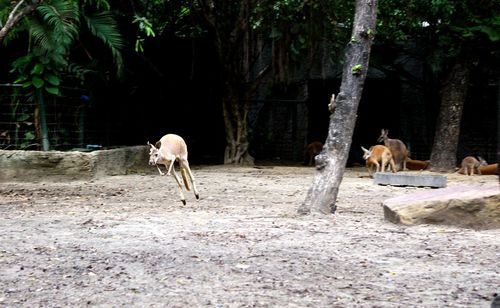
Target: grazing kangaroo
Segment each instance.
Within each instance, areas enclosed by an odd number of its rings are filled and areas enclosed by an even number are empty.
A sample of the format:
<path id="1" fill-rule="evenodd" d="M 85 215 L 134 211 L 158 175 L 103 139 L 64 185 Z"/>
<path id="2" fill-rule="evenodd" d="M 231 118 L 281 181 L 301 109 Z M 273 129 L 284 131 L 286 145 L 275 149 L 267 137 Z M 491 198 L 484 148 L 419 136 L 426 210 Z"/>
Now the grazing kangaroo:
<path id="1" fill-rule="evenodd" d="M 424 160 L 426 161 L 420 160 L 414 160 L 409 157 L 408 158 L 406 162 L 406 166 L 408 170 L 421 170 L 419 171 L 425 170 L 427 169 L 430 163 L 430 160 Z"/>
<path id="2" fill-rule="evenodd" d="M 314 141 L 307 145 L 307 146 L 304 153 L 304 165 L 307 165 L 312 166 L 315 160 L 315 156 L 316 156 L 321 153 L 323 147 L 322 143 L 318 141 Z"/>
<path id="3" fill-rule="evenodd" d="M 498 175 L 499 173 L 499 164 L 497 163 L 493 164 L 491 164 L 484 166 L 480 166 L 479 169 L 481 173 L 481 175 Z"/>
<path id="4" fill-rule="evenodd" d="M 395 163 L 390 150 L 386 146 L 380 145 L 374 145 L 368 150 L 361 146 L 364 153 L 363 158 L 366 162 L 366 166 L 371 177 L 373 173 L 372 171 L 372 167 L 375 166 L 375 172 L 385 172 L 385 169 L 388 164 L 391 166 L 387 170 L 392 169 L 392 172 L 395 172 Z"/>
<path id="5" fill-rule="evenodd" d="M 381 134 L 377 141 L 379 142 L 383 142 L 386 147 L 391 151 L 395 164 L 397 167 L 397 171 L 402 170 L 406 170 L 406 163 L 409 154 L 407 149 L 405 145 L 401 140 L 397 139 L 392 139 L 388 138 L 388 134 L 389 130 L 387 129 L 382 129 Z"/>
<path id="6" fill-rule="evenodd" d="M 462 160 L 461 167 L 457 172 L 463 174 L 470 176 L 468 175 L 474 175 L 474 170 L 479 175 L 481 175 L 480 167 L 482 166 L 486 166 L 488 165 L 486 161 L 481 157 L 479 155 L 477 159 L 475 157 L 471 156 L 467 156 Z"/>
<path id="7" fill-rule="evenodd" d="M 186 190 L 190 191 L 190 186 L 187 178 L 188 176 L 192 184 L 193 192 L 197 199 L 199 199 L 199 194 L 196 187 L 194 177 L 188 163 L 188 155 L 187 146 L 182 137 L 174 134 L 168 134 L 164 136 L 154 145 L 147 143 L 150 147 L 149 165 L 155 165 L 161 175 L 166 175 L 160 169 L 158 165 L 163 164 L 167 170 L 166 176 L 172 174 L 179 187 L 179 189 L 181 200 L 184 205 L 186 204 L 185 198 L 183 192 L 181 181 L 174 168 L 174 162 L 178 161 L 183 182 Z"/>

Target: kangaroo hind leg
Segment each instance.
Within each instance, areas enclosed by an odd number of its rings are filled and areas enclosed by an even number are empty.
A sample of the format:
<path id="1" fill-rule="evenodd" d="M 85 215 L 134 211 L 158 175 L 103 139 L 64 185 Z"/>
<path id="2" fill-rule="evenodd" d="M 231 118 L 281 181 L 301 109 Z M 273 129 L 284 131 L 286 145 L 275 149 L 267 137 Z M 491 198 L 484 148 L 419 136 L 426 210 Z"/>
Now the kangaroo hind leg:
<path id="1" fill-rule="evenodd" d="M 191 170 L 188 162 L 187 159 L 180 159 L 179 161 L 180 167 L 182 171 L 182 174 L 185 178 L 185 173 L 187 173 L 187 175 L 189 178 L 192 184 L 193 191 L 196 198 L 197 199 L 199 199 L 199 193 L 196 186 L 195 179 Z M 183 179 L 186 181 L 187 181 L 187 179 Z M 188 187 L 188 185 L 185 186 Z"/>
<path id="2" fill-rule="evenodd" d="M 182 188 L 182 184 L 180 179 L 176 171 L 175 172 L 175 168 L 172 168 L 172 175 L 174 178 L 178 185 L 179 190 L 179 194 L 181 198 L 181 202 L 185 205 L 186 205 L 186 202 L 184 194 Z"/>

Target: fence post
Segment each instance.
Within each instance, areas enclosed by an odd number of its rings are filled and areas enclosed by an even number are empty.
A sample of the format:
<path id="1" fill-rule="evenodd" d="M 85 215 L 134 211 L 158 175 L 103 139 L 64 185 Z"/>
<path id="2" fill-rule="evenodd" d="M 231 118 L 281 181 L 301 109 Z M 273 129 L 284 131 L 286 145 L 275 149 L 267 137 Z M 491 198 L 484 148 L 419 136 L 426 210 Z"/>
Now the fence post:
<path id="1" fill-rule="evenodd" d="M 41 133 L 42 143 L 42 150 L 44 151 L 48 151 L 50 147 L 48 135 L 46 116 L 45 104 L 44 102 L 43 93 L 41 89 L 37 89 L 36 92 L 37 101 L 39 110 L 39 117 Z"/>

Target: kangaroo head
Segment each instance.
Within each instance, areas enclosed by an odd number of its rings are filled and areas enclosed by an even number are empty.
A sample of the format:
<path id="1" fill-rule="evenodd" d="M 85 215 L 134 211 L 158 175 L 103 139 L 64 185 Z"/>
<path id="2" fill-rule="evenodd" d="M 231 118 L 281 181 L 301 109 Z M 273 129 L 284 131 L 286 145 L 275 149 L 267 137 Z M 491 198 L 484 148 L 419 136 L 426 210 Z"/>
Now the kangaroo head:
<path id="1" fill-rule="evenodd" d="M 362 146 L 361 147 L 364 153 L 363 155 L 363 159 L 366 160 L 372 155 L 372 151 L 368 150 Z"/>
<path id="2" fill-rule="evenodd" d="M 150 149 L 149 156 L 150 154 L 149 161 L 149 165 L 156 165 L 160 158 L 160 156 L 159 149 L 157 148 L 153 145 L 148 142 L 147 144 L 150 145 Z"/>
<path id="3" fill-rule="evenodd" d="M 479 166 L 484 166 L 488 165 L 488 164 L 485 159 L 484 159 L 480 156 L 477 157 L 479 162 Z"/>
<path id="4" fill-rule="evenodd" d="M 376 140 L 379 142 L 383 142 L 386 137 L 387 137 L 389 131 L 387 130 L 389 129 L 383 129 L 382 128 L 381 133 L 380 137 Z"/>

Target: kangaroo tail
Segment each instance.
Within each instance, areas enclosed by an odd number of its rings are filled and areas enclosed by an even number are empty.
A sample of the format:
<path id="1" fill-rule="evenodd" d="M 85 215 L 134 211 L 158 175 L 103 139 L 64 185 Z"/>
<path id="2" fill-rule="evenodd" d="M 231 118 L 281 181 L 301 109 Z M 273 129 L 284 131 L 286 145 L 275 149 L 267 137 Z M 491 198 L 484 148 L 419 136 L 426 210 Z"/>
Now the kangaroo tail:
<path id="1" fill-rule="evenodd" d="M 187 177 L 186 171 L 183 167 L 181 170 L 181 172 L 182 178 L 187 191 L 190 191 L 190 187 Z"/>

